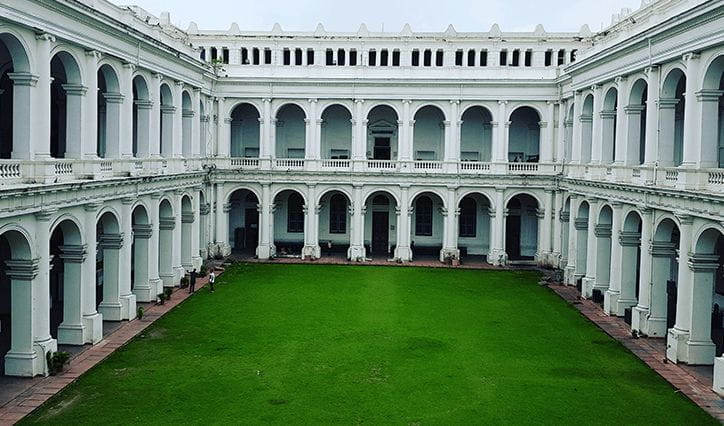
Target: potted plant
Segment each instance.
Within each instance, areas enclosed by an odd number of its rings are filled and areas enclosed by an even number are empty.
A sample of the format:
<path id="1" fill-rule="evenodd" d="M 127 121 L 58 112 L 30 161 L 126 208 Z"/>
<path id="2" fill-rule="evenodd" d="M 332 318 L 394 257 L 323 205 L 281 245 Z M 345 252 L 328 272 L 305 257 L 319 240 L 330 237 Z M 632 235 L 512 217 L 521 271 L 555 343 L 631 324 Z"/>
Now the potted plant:
<path id="1" fill-rule="evenodd" d="M 144 313 L 144 308 L 140 306 L 137 309 L 137 317 L 140 321 L 143 317 Z"/>
<path id="2" fill-rule="evenodd" d="M 158 301 L 157 304 L 162 305 L 165 303 L 166 298 L 166 294 L 164 293 L 159 293 L 157 296 Z"/>
<path id="3" fill-rule="evenodd" d="M 59 351 L 55 352 L 46 352 L 46 358 L 48 369 L 49 374 L 54 376 L 62 371 L 69 361 L 70 355 L 68 352 Z"/>
<path id="4" fill-rule="evenodd" d="M 172 288 L 165 288 L 164 290 L 165 300 L 170 300 L 173 290 Z"/>
<path id="5" fill-rule="evenodd" d="M 186 276 L 185 276 L 181 278 L 179 287 L 183 289 L 184 288 L 188 287 L 189 283 L 189 278 Z"/>
<path id="6" fill-rule="evenodd" d="M 202 278 L 207 276 L 208 272 L 208 267 L 207 269 L 206 265 L 201 265 L 201 266 L 199 269 L 198 276 Z"/>

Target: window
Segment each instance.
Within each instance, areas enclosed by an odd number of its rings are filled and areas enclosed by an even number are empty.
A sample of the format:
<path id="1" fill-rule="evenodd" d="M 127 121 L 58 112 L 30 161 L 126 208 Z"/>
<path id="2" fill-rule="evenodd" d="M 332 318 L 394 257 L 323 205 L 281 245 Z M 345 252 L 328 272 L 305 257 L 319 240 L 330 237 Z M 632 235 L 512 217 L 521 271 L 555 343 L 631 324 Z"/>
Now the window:
<path id="1" fill-rule="evenodd" d="M 388 66 L 389 57 L 389 53 L 387 49 L 382 49 L 380 52 L 380 65 L 383 66 Z"/>
<path id="2" fill-rule="evenodd" d="M 399 67 L 400 65 L 400 52 L 399 50 L 395 50 L 393 51 L 392 60 L 392 66 Z"/>
<path id="3" fill-rule="evenodd" d="M 344 195 L 336 194 L 331 197 L 330 201 L 329 224 L 329 232 L 333 234 L 342 234 L 346 233 L 347 207 L 347 201 Z"/>
<path id="4" fill-rule="evenodd" d="M 304 232 L 304 213 L 302 196 L 297 193 L 293 193 L 288 197 L 287 220 L 287 232 L 292 233 L 300 233 Z"/>
<path id="5" fill-rule="evenodd" d="M 229 49 L 227 48 L 222 48 L 222 60 L 224 64 L 229 64 Z"/>
<path id="6" fill-rule="evenodd" d="M 295 50 L 295 65 L 300 66 L 303 64 L 303 53 L 302 49 L 298 48 L 296 49 Z"/>
<path id="7" fill-rule="evenodd" d="M 426 196 L 420 196 L 415 203 L 415 236 L 432 236 L 432 202 L 430 198 Z"/>
<path id="8" fill-rule="evenodd" d="M 368 65 L 371 66 L 376 66 L 376 57 L 377 59 L 376 51 L 373 49 L 371 49 L 368 54 Z"/>
<path id="9" fill-rule="evenodd" d="M 314 65 L 315 62 L 314 51 L 313 49 L 307 49 L 307 65 Z"/>
<path id="10" fill-rule="evenodd" d="M 463 64 L 463 50 L 459 49 L 456 51 L 455 58 L 455 65 L 458 66 L 462 66 Z"/>
<path id="11" fill-rule="evenodd" d="M 477 208 L 475 200 L 470 197 L 465 197 L 460 204 L 459 229 L 459 237 L 476 237 Z"/>
<path id="12" fill-rule="evenodd" d="M 419 66 L 420 64 L 420 54 L 419 50 L 415 49 L 412 51 L 411 64 L 413 66 Z"/>
<path id="13" fill-rule="evenodd" d="M 200 47 L 200 59 L 203 61 L 207 60 L 206 59 L 206 49 L 204 47 Z"/>
<path id="14" fill-rule="evenodd" d="M 512 53 L 512 61 L 511 65 L 516 67 L 520 65 L 520 51 L 519 49 L 515 49 Z"/>
<path id="15" fill-rule="evenodd" d="M 357 52 L 355 49 L 351 49 L 349 53 L 349 65 L 352 66 L 356 66 L 357 64 Z"/>
<path id="16" fill-rule="evenodd" d="M 577 50 L 578 49 L 573 49 L 570 53 L 570 58 L 569 62 L 574 62 L 576 60 Z"/>
<path id="17" fill-rule="evenodd" d="M 283 53 L 283 64 L 286 65 L 290 65 L 291 63 L 291 54 L 290 49 L 286 48 L 284 48 Z"/>
<path id="18" fill-rule="evenodd" d="M 444 51 L 441 49 L 440 49 L 436 51 L 436 66 L 441 67 L 443 66 L 444 62 Z"/>
<path id="19" fill-rule="evenodd" d="M 338 49 L 337 54 L 337 65 L 340 66 L 344 66 L 346 62 L 346 53 L 344 49 Z"/>
<path id="20" fill-rule="evenodd" d="M 487 66 L 487 62 L 488 54 L 487 50 L 482 50 L 480 53 L 480 61 L 479 65 L 482 67 L 483 67 Z"/>
<path id="21" fill-rule="evenodd" d="M 265 48 L 264 51 L 264 62 L 267 66 L 268 65 L 272 64 L 272 52 L 270 48 Z"/>
<path id="22" fill-rule="evenodd" d="M 506 66 L 507 64 L 507 49 L 506 51 L 505 49 L 500 51 L 499 61 L 499 65 L 502 66 Z"/>
<path id="23" fill-rule="evenodd" d="M 427 67 L 431 66 L 432 64 L 432 53 L 431 49 L 426 49 L 424 52 L 424 66 Z"/>
<path id="24" fill-rule="evenodd" d="M 211 60 L 213 61 L 217 59 L 218 57 L 218 52 L 217 48 L 213 47 L 211 49 Z"/>
<path id="25" fill-rule="evenodd" d="M 259 65 L 260 63 L 260 52 L 259 48 L 253 48 L 252 54 L 253 58 L 252 57 L 254 66 L 255 65 Z"/>
<path id="26" fill-rule="evenodd" d="M 471 49 L 468 52 L 467 65 L 470 66 L 475 66 L 475 50 Z"/>
<path id="27" fill-rule="evenodd" d="M 545 53 L 544 62 L 544 66 L 551 66 L 552 64 L 552 59 L 553 51 L 550 49 L 548 49 Z"/>
<path id="28" fill-rule="evenodd" d="M 247 65 L 250 63 L 248 55 L 248 49 L 246 48 L 242 48 L 241 51 L 241 64 L 243 65 Z"/>
<path id="29" fill-rule="evenodd" d="M 526 50 L 525 53 L 524 62 L 524 66 L 529 67 L 532 65 L 532 54 L 533 54 L 531 50 Z"/>
<path id="30" fill-rule="evenodd" d="M 558 52 L 557 63 L 559 66 L 564 64 L 565 60 L 565 51 L 564 49 L 560 49 Z"/>
<path id="31" fill-rule="evenodd" d="M 326 65 L 335 65 L 333 55 L 334 57 L 334 53 L 332 49 L 327 49 L 326 52 Z"/>

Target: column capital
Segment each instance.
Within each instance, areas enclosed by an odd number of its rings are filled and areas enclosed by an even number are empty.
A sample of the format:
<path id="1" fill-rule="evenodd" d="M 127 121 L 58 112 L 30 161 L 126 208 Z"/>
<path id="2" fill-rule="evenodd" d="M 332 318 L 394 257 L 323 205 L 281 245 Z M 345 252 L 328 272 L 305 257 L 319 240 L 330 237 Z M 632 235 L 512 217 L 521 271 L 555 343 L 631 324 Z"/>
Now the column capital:
<path id="1" fill-rule="evenodd" d="M 153 199 L 158 200 L 162 197 L 163 193 L 161 192 L 154 192 L 148 195 Z"/>
<path id="2" fill-rule="evenodd" d="M 548 122 L 544 121 L 539 121 L 538 123 L 540 128 L 547 128 L 548 124 Z"/>
<path id="3" fill-rule="evenodd" d="M 506 100 L 499 100 L 497 101 L 498 105 L 504 105 L 508 104 L 508 101 Z"/>
<path id="4" fill-rule="evenodd" d="M 448 102 L 452 105 L 460 105 L 461 101 L 460 99 L 453 99 Z"/>
<path id="5" fill-rule="evenodd" d="M 695 93 L 697 100 L 701 102 L 718 102 L 720 97 L 724 94 L 724 90 L 717 90 L 705 89 Z"/>
<path id="6" fill-rule="evenodd" d="M 318 99 L 314 98 L 310 98 L 309 100 L 308 98 L 308 102 L 311 104 L 313 104 L 318 103 Z"/>
<path id="7" fill-rule="evenodd" d="M 77 244 L 73 245 L 63 245 L 59 247 L 61 252 L 60 257 L 64 262 L 69 263 L 82 263 L 85 261 L 87 253 L 87 245 L 83 244 Z"/>
<path id="8" fill-rule="evenodd" d="M 101 59 L 103 55 L 100 51 L 92 49 L 89 49 L 84 51 L 85 56 L 91 59 L 95 59 L 97 60 Z"/>
<path id="9" fill-rule="evenodd" d="M 357 104 L 364 104 L 365 100 L 363 99 L 362 99 L 356 98 L 358 99 L 354 99 L 354 103 Z"/>
<path id="10" fill-rule="evenodd" d="M 152 109 L 153 105 L 153 101 L 147 100 L 134 100 L 134 103 L 139 110 L 148 110 Z"/>
<path id="11" fill-rule="evenodd" d="M 265 103 L 270 103 L 272 102 L 272 98 L 262 98 L 262 102 Z"/>
<path id="12" fill-rule="evenodd" d="M 686 62 L 697 60 L 700 58 L 700 54 L 695 52 L 689 52 L 682 55 L 682 59 L 685 63 Z"/>
<path id="13" fill-rule="evenodd" d="M 131 72 L 135 71 L 136 67 L 136 65 L 132 63 L 128 62 L 124 62 L 122 65 L 123 68 L 130 71 Z"/>
<path id="14" fill-rule="evenodd" d="M 601 90 L 601 86 L 596 84 L 594 84 L 590 86 L 590 90 L 594 91 L 592 92 L 597 92 Z"/>
<path id="15" fill-rule="evenodd" d="M 132 205 L 136 200 L 136 198 L 132 197 L 125 197 L 121 199 L 122 206 L 123 205 Z"/>
<path id="16" fill-rule="evenodd" d="M 184 86 L 185 84 L 184 82 L 179 80 L 175 80 L 174 83 L 175 86 L 180 88 Z"/>
<path id="17" fill-rule="evenodd" d="M 623 108 L 624 111 L 626 115 L 639 115 L 645 110 L 645 106 L 643 105 L 628 105 Z"/>
<path id="18" fill-rule="evenodd" d="M 52 216 L 53 215 L 59 210 L 55 209 L 45 209 L 39 211 L 35 213 L 36 220 L 43 222 L 48 222 Z"/>
<path id="19" fill-rule="evenodd" d="M 160 73 L 155 73 L 151 76 L 160 82 L 164 77 L 164 75 Z"/>
<path id="20" fill-rule="evenodd" d="M 688 265 L 689 269 L 693 272 L 712 272 L 716 271 L 719 267 L 719 255 L 703 254 L 689 253 Z"/>
<path id="21" fill-rule="evenodd" d="M 649 66 L 644 69 L 644 73 L 648 75 L 652 73 L 658 72 L 660 67 L 657 65 L 652 65 L 650 66 Z"/>
<path id="22" fill-rule="evenodd" d="M 594 236 L 604 238 L 613 236 L 612 235 L 612 225 L 610 224 L 597 224 L 594 228 Z"/>
<path id="23" fill-rule="evenodd" d="M 137 224 L 132 226 L 134 238 L 145 239 L 150 239 L 153 234 L 153 226 L 149 224 Z"/>
<path id="24" fill-rule="evenodd" d="M 408 104 L 408 105 L 412 104 L 413 101 L 410 99 L 403 99 L 402 102 L 404 104 Z"/>
<path id="25" fill-rule="evenodd" d="M 171 230 L 175 229 L 175 219 L 172 217 L 163 217 L 159 218 L 159 229 L 162 230 Z"/>
<path id="26" fill-rule="evenodd" d="M 614 80 L 616 84 L 620 84 L 626 82 L 628 78 L 629 77 L 625 76 L 621 75 L 623 76 L 616 76 Z"/>
<path id="27" fill-rule="evenodd" d="M 689 225 L 693 224 L 694 217 L 690 215 L 682 213 L 675 213 L 676 218 L 678 219 L 681 225 Z"/>
<path id="28" fill-rule="evenodd" d="M 122 103 L 124 99 L 124 95 L 120 93 L 104 93 L 102 94 L 107 103 L 113 103 L 118 104 Z"/>
<path id="29" fill-rule="evenodd" d="M 113 249 L 120 250 L 123 246 L 123 233 L 118 233 L 116 234 L 101 234 L 98 236 L 99 242 L 98 244 L 99 248 L 108 249 Z"/>
<path id="30" fill-rule="evenodd" d="M 88 212 L 96 212 L 102 207 L 102 203 L 98 202 L 92 202 L 84 205 L 84 210 Z"/>
<path id="31" fill-rule="evenodd" d="M 56 37 L 48 33 L 40 33 L 35 35 L 36 40 L 43 41 L 51 42 L 51 43 L 56 41 Z"/>
<path id="32" fill-rule="evenodd" d="M 40 76 L 29 73 L 8 73 L 8 77 L 13 81 L 13 85 L 20 86 L 26 86 L 35 87 L 39 79 Z"/>
<path id="33" fill-rule="evenodd" d="M 654 257 L 661 257 L 670 258 L 676 255 L 676 248 L 675 244 L 671 242 L 657 241 L 651 241 L 649 249 L 649 253 Z"/>
<path id="34" fill-rule="evenodd" d="M 62 84 L 61 86 L 65 91 L 67 96 L 84 96 L 88 89 L 87 87 L 79 84 Z"/>
<path id="35" fill-rule="evenodd" d="M 5 261 L 6 269 L 5 273 L 11 280 L 26 281 L 31 281 L 39 274 L 39 259 L 22 260 L 9 260 Z"/>
<path id="36" fill-rule="evenodd" d="M 194 93 L 199 94 L 201 93 L 202 89 L 199 87 L 193 87 L 192 89 Z"/>

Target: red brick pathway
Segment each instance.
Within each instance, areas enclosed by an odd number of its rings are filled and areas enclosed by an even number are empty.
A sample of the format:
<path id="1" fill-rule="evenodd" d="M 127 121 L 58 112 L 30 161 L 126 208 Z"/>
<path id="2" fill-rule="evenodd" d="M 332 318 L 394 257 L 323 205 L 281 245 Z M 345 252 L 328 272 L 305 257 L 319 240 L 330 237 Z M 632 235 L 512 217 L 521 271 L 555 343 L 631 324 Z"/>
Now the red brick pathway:
<path id="1" fill-rule="evenodd" d="M 17 391 L 17 395 L 0 408 L 0 425 L 12 425 L 21 419 L 90 369 L 102 361 L 117 349 L 127 343 L 157 320 L 191 296 L 186 289 L 176 289 L 170 300 L 163 305 L 153 305 L 145 310 L 143 318 L 127 322 L 97 344 L 86 349 L 73 357 L 65 371 L 55 376 L 39 377 L 27 380 L 27 386 Z M 208 278 L 197 279 L 196 289 L 204 287 L 208 282 Z M 217 269 L 217 276 L 224 272 Z"/>
<path id="2" fill-rule="evenodd" d="M 660 343 L 661 339 L 633 338 L 629 327 L 622 318 L 606 315 L 601 308 L 590 300 L 581 300 L 575 287 L 556 285 L 548 286 L 565 300 L 571 303 L 587 318 L 609 335 L 619 341 L 634 354 L 686 396 L 720 422 L 724 422 L 724 400 L 711 389 L 711 382 L 686 365 L 679 365 L 666 361 L 665 346 Z"/>

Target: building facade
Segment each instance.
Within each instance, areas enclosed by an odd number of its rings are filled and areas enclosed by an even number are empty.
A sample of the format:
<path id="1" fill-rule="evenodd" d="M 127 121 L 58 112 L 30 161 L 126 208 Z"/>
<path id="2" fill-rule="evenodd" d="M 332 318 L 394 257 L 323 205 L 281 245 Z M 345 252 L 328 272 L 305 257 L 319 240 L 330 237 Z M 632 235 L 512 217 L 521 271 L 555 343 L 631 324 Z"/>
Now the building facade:
<path id="1" fill-rule="evenodd" d="M 669 360 L 711 366 L 724 349 L 724 331 L 718 309 L 724 299 L 724 1 L 644 0 L 637 11 L 622 10 L 602 32 L 548 33 L 540 25 L 531 33 L 504 33 L 495 25 L 487 32 L 459 33 L 451 26 L 443 33 L 418 33 L 405 26 L 400 33 L 375 33 L 362 26 L 354 33 L 330 33 L 320 24 L 314 32 L 243 32 L 234 23 L 228 31 L 202 31 L 193 23 L 185 32 L 171 25 L 167 13 L 158 18 L 137 7 L 118 7 L 102 0 L 9 0 L 0 4 L 0 351 L 6 375 L 31 376 L 46 373 L 45 354 L 61 344 L 93 344 L 102 339 L 103 321 L 133 320 L 137 301 L 149 302 L 205 259 L 244 250 L 263 259 L 283 255 L 317 258 L 337 252 L 358 263 L 375 256 L 401 262 L 432 255 L 443 261 L 478 258 L 494 265 L 529 263 L 563 270 L 565 284 L 579 285 L 583 296 L 599 299 L 608 315 L 625 316 L 640 335 L 667 340 Z"/>

